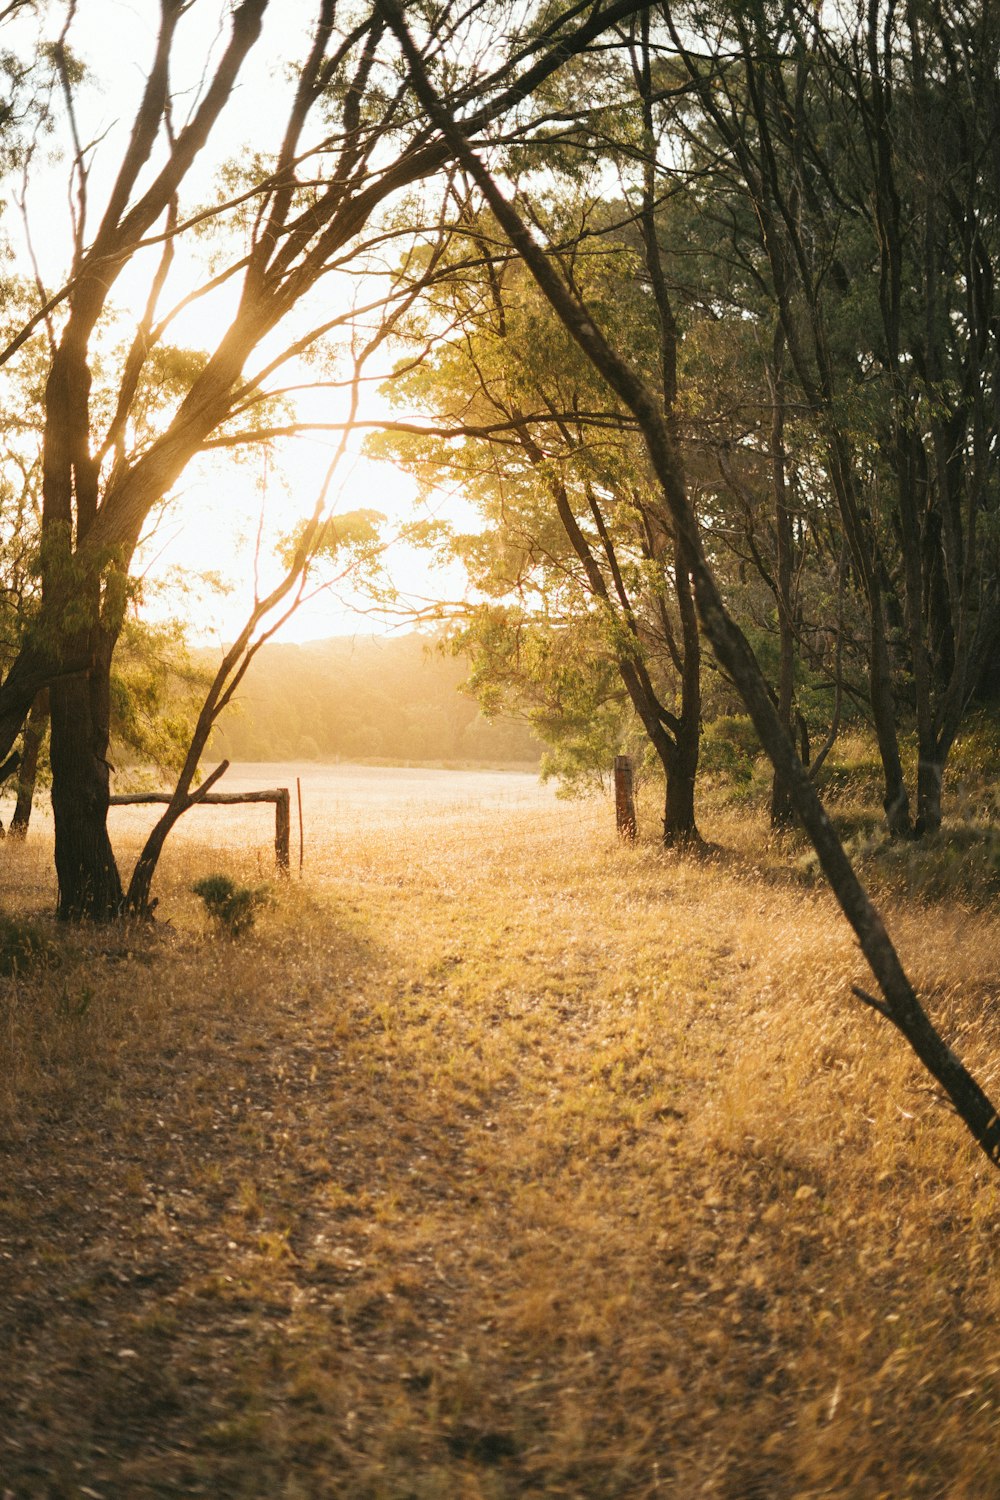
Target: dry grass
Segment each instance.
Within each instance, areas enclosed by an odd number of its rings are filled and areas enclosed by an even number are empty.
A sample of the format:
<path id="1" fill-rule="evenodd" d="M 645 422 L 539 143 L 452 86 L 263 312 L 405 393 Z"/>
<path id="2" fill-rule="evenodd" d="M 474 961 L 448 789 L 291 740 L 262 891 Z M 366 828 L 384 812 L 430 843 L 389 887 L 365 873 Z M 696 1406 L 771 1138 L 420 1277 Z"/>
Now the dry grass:
<path id="1" fill-rule="evenodd" d="M 806 1496 L 1000 1498 L 999 1183 L 896 1039 L 848 996 L 865 972 L 844 925 L 823 893 L 790 877 L 746 818 L 705 819 L 723 853 L 703 860 L 614 845 L 605 808 L 556 805 L 544 800 L 415 810 L 411 819 L 342 805 L 303 882 L 291 881 L 239 946 L 209 938 L 191 881 L 221 867 L 255 885 L 268 872 L 267 820 L 253 823 L 259 849 L 220 853 L 193 822 L 165 860 L 158 929 L 114 935 L 59 934 L 60 963 L 0 981 L 4 1153 L 0 1181 L 0 1308 L 7 1376 L 0 1386 L 0 1493 L 20 1497 L 455 1497 L 573 1496 L 806 1500 Z M 991 911 L 905 903 L 889 914 L 908 967 L 945 1030 L 999 1094 L 1000 988 L 996 978 L 997 918 Z M 46 850 L 5 850 L 3 905 L 51 902 Z"/>

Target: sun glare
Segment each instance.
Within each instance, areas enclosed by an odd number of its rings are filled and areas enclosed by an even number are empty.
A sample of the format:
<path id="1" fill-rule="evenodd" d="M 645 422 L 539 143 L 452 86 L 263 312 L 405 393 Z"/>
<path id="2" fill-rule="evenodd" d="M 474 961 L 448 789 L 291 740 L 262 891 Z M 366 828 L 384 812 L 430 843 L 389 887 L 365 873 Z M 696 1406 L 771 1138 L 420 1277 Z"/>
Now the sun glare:
<path id="1" fill-rule="evenodd" d="M 397 537 L 402 526 L 416 514 L 472 523 L 472 507 L 443 491 L 416 507 L 416 485 L 395 466 L 365 457 L 364 436 L 389 410 L 378 386 L 392 368 L 391 349 L 366 372 L 357 392 L 358 432 L 345 437 L 335 429 L 351 418 L 350 361 L 325 352 L 319 364 L 298 357 L 277 365 L 262 388 L 281 392 L 280 425 L 319 423 L 329 428 L 271 442 L 265 452 L 250 446 L 208 453 L 189 466 L 175 492 L 153 517 L 135 560 L 144 583 L 143 612 L 186 618 L 194 642 L 232 638 L 245 619 L 255 594 L 279 574 L 276 548 L 311 513 L 326 482 L 332 513 L 368 508 L 385 515 L 380 604 L 371 591 L 348 586 L 317 590 L 283 628 L 283 638 L 299 640 L 352 631 L 381 632 L 400 628 L 440 600 L 460 599 L 468 584 L 459 564 L 442 564 Z M 157 21 L 150 8 L 110 0 L 91 0 L 67 36 L 68 47 L 88 73 L 77 102 L 79 139 L 89 142 L 85 243 L 93 237 L 110 184 L 105 162 L 114 163 L 142 92 L 146 63 L 155 50 Z M 268 45 L 256 49 L 207 152 L 192 173 L 181 215 L 192 215 L 211 200 L 220 168 L 235 173 L 247 152 L 273 153 L 279 143 L 267 134 L 270 120 L 280 121 L 290 73 L 310 11 L 300 0 L 288 0 L 267 14 Z M 237 218 L 180 239 L 157 309 L 158 320 L 173 311 L 161 338 L 164 346 L 205 355 L 218 346 L 237 308 L 239 276 L 196 297 L 245 231 Z M 17 220 L 8 215 L 8 228 L 27 276 L 36 274 L 49 296 L 67 280 L 74 205 L 66 186 L 72 142 L 62 138 L 48 146 L 45 169 L 34 172 Z M 224 7 L 192 7 L 181 22 L 174 89 L 182 109 L 194 109 L 227 34 Z M 144 312 L 161 253 L 156 242 L 125 265 L 112 288 L 114 319 L 104 339 L 112 380 L 120 371 L 123 354 Z M 350 309 L 377 299 L 377 285 L 367 277 L 328 275 L 297 309 L 295 330 L 344 315 L 343 340 L 351 341 Z M 247 374 L 276 362 L 289 341 L 286 322 L 259 344 Z"/>

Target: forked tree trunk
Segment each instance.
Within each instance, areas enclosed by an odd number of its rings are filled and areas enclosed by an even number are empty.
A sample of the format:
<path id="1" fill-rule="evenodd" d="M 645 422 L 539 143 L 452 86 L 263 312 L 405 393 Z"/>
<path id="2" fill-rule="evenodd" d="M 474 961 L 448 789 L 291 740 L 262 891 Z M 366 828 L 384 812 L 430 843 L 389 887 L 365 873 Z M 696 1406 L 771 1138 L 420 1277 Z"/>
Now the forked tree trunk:
<path id="1" fill-rule="evenodd" d="M 690 568 L 683 561 L 683 548 L 675 542 L 673 548 L 673 571 L 682 631 L 682 703 L 679 717 L 667 712 L 660 702 L 641 651 L 626 648 L 617 655 L 617 668 L 632 704 L 663 767 L 667 787 L 664 822 L 664 844 L 671 845 L 694 841 L 699 838 L 694 818 L 694 784 L 698 758 L 700 719 L 700 641 Z M 549 478 L 549 486 L 558 516 L 584 569 L 594 595 L 613 611 L 615 607 L 592 549 L 575 518 L 564 483 L 558 475 Z M 619 587 L 615 594 L 636 640 L 639 630 L 623 588 Z M 519 437 L 534 464 L 540 464 L 543 455 L 524 429 Z M 609 561 L 613 556 L 613 546 L 596 507 L 594 514 Z M 666 553 L 649 530 L 650 555 L 666 567 Z M 665 634 L 670 626 L 664 617 Z"/>
<path id="2" fill-rule="evenodd" d="M 695 720 L 693 751 L 689 743 L 691 738 L 690 723 L 680 725 L 673 735 L 668 733 L 658 718 L 658 707 L 652 695 L 635 689 L 627 674 L 623 672 L 635 708 L 657 753 L 665 777 L 665 793 L 663 827 L 663 844 L 669 848 L 697 842 L 700 838 L 695 817 L 695 786 L 698 749 L 697 725 Z"/>

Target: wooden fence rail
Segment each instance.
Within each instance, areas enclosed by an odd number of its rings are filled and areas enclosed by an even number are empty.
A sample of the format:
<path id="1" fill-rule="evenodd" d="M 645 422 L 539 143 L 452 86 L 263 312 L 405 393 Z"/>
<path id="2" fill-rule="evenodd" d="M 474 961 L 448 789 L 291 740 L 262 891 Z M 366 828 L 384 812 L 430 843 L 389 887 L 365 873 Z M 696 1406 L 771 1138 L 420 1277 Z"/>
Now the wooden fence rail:
<path id="1" fill-rule="evenodd" d="M 224 805 L 255 803 L 273 803 L 275 807 L 275 861 L 279 873 L 288 874 L 290 866 L 290 794 L 288 788 L 278 788 L 240 793 L 206 793 L 195 805 L 211 804 Z M 172 795 L 164 793 L 113 794 L 110 798 L 111 805 L 169 804 Z"/>

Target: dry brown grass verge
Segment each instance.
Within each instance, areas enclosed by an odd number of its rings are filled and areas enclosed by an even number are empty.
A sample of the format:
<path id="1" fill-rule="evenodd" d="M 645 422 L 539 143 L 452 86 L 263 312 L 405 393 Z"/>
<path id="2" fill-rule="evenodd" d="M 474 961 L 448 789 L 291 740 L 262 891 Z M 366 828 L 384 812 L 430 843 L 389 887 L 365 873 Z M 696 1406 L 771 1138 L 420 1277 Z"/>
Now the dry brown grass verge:
<path id="1" fill-rule="evenodd" d="M 57 933 L 60 962 L 0 981 L 3 1140 L 0 1183 L 0 1494 L 17 1497 L 415 1497 L 612 1496 L 784 1500 L 812 1497 L 999 1497 L 998 1186 L 895 1038 L 848 997 L 863 973 L 848 934 L 823 893 L 776 877 L 757 828 L 736 820 L 705 828 L 729 853 L 710 860 L 616 847 L 603 810 L 542 805 L 505 812 L 471 807 L 448 820 L 345 822 L 301 885 L 292 881 L 241 945 L 209 939 L 189 883 L 220 857 L 191 841 L 169 854 L 159 894 L 172 925 L 105 937 Z M 939 1020 L 996 1091 L 1000 1017 L 995 914 L 924 904 L 890 913 L 906 961 Z M 45 848 L 6 851 L 5 904 L 50 901 Z M 262 859 L 225 867 L 256 883 Z"/>

